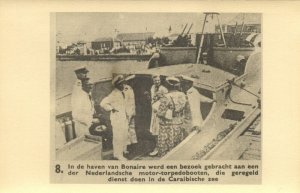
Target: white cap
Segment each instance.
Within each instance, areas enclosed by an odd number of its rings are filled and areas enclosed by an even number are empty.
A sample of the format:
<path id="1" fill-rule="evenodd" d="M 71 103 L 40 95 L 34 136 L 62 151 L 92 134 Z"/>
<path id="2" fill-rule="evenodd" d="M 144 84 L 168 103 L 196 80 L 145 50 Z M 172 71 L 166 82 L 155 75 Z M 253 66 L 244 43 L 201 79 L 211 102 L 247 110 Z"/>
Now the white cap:
<path id="1" fill-rule="evenodd" d="M 125 80 L 127 81 L 131 79 L 135 78 L 135 75 L 130 75 L 126 77 Z"/>
<path id="2" fill-rule="evenodd" d="M 167 77 L 166 80 L 167 83 L 171 85 L 175 85 L 174 86 L 179 84 L 180 82 L 181 81 L 177 78 L 172 76 L 171 77 Z"/>
<path id="3" fill-rule="evenodd" d="M 124 81 L 125 81 L 124 76 L 122 75 L 119 75 L 115 76 L 112 80 L 112 84 L 115 85 L 120 83 Z"/>
<path id="4" fill-rule="evenodd" d="M 182 75 L 181 74 L 182 79 L 194 82 L 196 80 L 193 78 L 188 76 Z"/>

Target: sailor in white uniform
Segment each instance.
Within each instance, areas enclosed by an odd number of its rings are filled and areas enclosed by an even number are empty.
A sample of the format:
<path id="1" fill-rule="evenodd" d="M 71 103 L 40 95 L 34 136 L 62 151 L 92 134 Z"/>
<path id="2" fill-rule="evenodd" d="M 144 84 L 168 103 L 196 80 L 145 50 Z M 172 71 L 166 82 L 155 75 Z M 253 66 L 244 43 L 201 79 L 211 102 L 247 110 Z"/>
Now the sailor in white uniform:
<path id="1" fill-rule="evenodd" d="M 83 79 L 82 80 L 82 89 L 77 91 L 76 96 L 72 97 L 72 114 L 73 120 L 75 124 L 75 128 L 76 136 L 79 137 L 89 133 L 89 129 L 92 124 L 92 123 L 96 123 L 100 121 L 99 120 L 93 118 L 94 114 L 95 114 L 94 103 L 92 99 L 90 91 L 91 91 L 91 83 L 89 83 L 89 78 L 85 78 Z"/>
<path id="2" fill-rule="evenodd" d="M 94 105 L 90 95 L 90 90 L 91 90 L 88 85 L 89 85 L 89 78 L 87 78 L 87 73 L 89 72 L 86 67 L 80 67 L 74 70 L 77 78 L 73 87 L 71 100 L 72 114 L 73 120 L 75 124 L 75 132 L 77 137 L 79 137 L 89 133 L 89 128 L 94 121 L 93 117 L 94 113 Z"/>
<path id="3" fill-rule="evenodd" d="M 74 71 L 76 75 L 77 78 L 73 86 L 72 93 L 72 97 L 74 96 L 76 97 L 77 92 L 82 90 L 82 79 L 87 78 L 87 73 L 89 72 L 87 68 L 85 66 L 81 66 L 77 68 Z"/>
<path id="4" fill-rule="evenodd" d="M 136 112 L 135 97 L 133 89 L 129 85 L 125 84 L 124 85 L 124 89 L 123 91 L 125 95 L 125 105 L 126 115 L 128 122 L 128 136 L 127 145 L 136 144 L 137 142 L 137 138 L 135 128 L 135 118 Z M 125 154 L 129 153 L 127 149 L 127 146 L 124 147 L 124 152 Z"/>
<path id="5" fill-rule="evenodd" d="M 211 99 L 200 94 L 196 88 L 194 88 L 193 83 L 194 79 L 186 76 L 182 75 L 182 78 L 184 82 L 183 86 L 187 96 L 190 107 L 191 114 L 192 120 L 192 128 L 195 130 L 200 131 L 202 126 L 203 126 L 203 118 L 201 112 L 201 102 L 205 102 L 210 103 L 215 102 L 215 100 Z"/>

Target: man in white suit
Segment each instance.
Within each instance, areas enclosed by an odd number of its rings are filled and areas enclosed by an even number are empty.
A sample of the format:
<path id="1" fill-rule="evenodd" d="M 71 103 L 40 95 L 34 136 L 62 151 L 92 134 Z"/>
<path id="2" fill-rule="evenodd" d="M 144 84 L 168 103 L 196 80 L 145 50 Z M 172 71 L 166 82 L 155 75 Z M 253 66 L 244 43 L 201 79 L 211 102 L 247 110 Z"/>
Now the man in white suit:
<path id="1" fill-rule="evenodd" d="M 190 108 L 192 120 L 192 126 L 194 130 L 200 131 L 203 124 L 203 118 L 201 112 L 201 102 L 205 102 L 210 103 L 215 102 L 215 100 L 211 99 L 200 94 L 196 88 L 194 88 L 193 83 L 194 79 L 183 75 L 182 76 L 183 82 L 184 80 L 183 88 L 186 93 Z"/>
<path id="2" fill-rule="evenodd" d="M 126 160 L 126 159 L 123 155 L 124 150 L 127 145 L 128 135 L 128 120 L 126 116 L 126 108 L 125 99 L 124 86 L 124 82 L 125 80 L 123 76 L 119 75 L 112 80 L 112 83 L 114 87 L 114 88 L 110 94 L 101 101 L 100 106 L 105 110 L 110 112 L 110 119 L 112 127 L 113 135 L 113 153 L 115 158 L 122 161 Z"/>

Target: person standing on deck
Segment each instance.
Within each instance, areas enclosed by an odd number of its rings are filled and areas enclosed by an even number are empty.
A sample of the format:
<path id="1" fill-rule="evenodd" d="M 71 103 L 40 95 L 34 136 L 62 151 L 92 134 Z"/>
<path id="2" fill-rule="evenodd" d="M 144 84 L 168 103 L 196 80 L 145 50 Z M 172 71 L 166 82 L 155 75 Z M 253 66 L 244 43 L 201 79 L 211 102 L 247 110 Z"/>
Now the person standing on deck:
<path id="1" fill-rule="evenodd" d="M 169 91 L 164 97 L 160 98 L 158 108 L 155 108 L 154 110 L 159 118 L 159 124 L 158 145 L 157 144 L 158 150 L 158 156 L 163 156 L 171 150 L 176 146 L 184 139 L 186 135 L 185 133 L 185 129 L 183 125 L 184 109 L 186 105 L 187 101 L 185 93 L 179 91 L 179 79 L 174 77 L 168 77 L 166 80 L 169 85 Z"/>
<path id="2" fill-rule="evenodd" d="M 205 102 L 209 103 L 216 102 L 215 100 L 211 99 L 200 94 L 196 88 L 194 88 L 193 83 L 194 79 L 183 75 L 180 77 L 183 79 L 182 86 L 185 93 L 186 91 L 186 93 L 190 108 L 192 120 L 192 130 L 196 130 L 196 131 L 200 132 L 203 124 L 203 120 L 201 112 L 201 102 Z"/>
<path id="3" fill-rule="evenodd" d="M 161 79 L 159 75 L 154 75 L 152 76 L 153 82 L 153 86 L 152 86 L 150 91 L 151 97 L 151 102 L 152 106 L 155 106 L 159 104 L 159 99 L 164 95 L 168 93 L 168 89 L 161 85 Z M 153 110 L 153 107 L 152 110 L 152 115 L 151 119 L 150 130 L 151 134 L 155 137 L 155 149 L 148 155 L 153 156 L 154 156 L 158 154 L 157 144 L 159 129 L 159 120 L 156 114 Z"/>
<path id="4" fill-rule="evenodd" d="M 95 112 L 94 108 L 94 104 L 90 94 L 91 88 L 92 88 L 88 78 L 86 78 L 82 77 L 81 80 L 82 88 L 75 91 L 76 96 L 72 94 L 72 114 L 73 120 L 75 124 L 75 132 L 77 137 L 79 137 L 89 133 L 89 129 L 92 124 L 94 123 L 98 123 L 99 121 L 98 119 L 94 119 L 93 117 Z"/>
<path id="5" fill-rule="evenodd" d="M 72 98 L 77 96 L 77 92 L 81 92 L 82 90 L 82 80 L 86 78 L 87 78 L 87 73 L 89 72 L 87 68 L 85 66 L 81 66 L 81 67 L 75 69 L 74 71 L 76 75 L 76 79 L 77 78 L 73 86 L 72 93 Z"/>
<path id="6" fill-rule="evenodd" d="M 101 101 L 100 106 L 105 110 L 110 112 L 110 119 L 112 127 L 113 137 L 113 153 L 115 158 L 122 161 L 127 160 L 123 155 L 124 150 L 127 145 L 128 135 L 128 121 L 126 116 L 125 101 L 124 84 L 124 80 L 123 76 L 119 75 L 114 78 L 113 77 L 112 83 L 114 87 L 114 88 L 110 94 Z"/>
<path id="7" fill-rule="evenodd" d="M 125 95 L 125 103 L 126 117 L 128 121 L 128 135 L 127 144 L 124 148 L 124 154 L 128 154 L 129 153 L 127 150 L 127 145 L 129 145 L 137 143 L 137 138 L 135 128 L 135 119 L 136 111 L 135 100 L 135 96 L 133 90 L 129 85 L 125 84 L 124 85 L 124 89 L 123 91 Z"/>
<path id="8" fill-rule="evenodd" d="M 87 77 L 87 73 L 89 72 L 85 66 L 81 66 L 81 67 L 75 69 L 74 71 L 76 75 L 76 80 L 73 86 L 71 99 L 72 117 L 75 124 L 75 133 L 77 137 L 79 137 L 85 134 L 90 122 L 90 116 L 82 112 L 86 110 L 81 109 L 87 107 L 82 105 L 87 101 L 82 101 L 83 98 L 86 99 L 86 94 L 84 90 L 83 91 L 82 83 Z"/>

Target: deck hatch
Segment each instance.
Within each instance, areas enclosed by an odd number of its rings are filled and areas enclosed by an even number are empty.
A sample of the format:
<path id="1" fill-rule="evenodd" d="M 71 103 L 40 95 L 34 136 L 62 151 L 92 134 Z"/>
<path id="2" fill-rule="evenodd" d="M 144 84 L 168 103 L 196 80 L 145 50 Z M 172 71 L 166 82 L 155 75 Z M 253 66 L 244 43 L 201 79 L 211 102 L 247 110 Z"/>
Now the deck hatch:
<path id="1" fill-rule="evenodd" d="M 241 121 L 244 117 L 244 113 L 246 112 L 232 109 L 225 109 L 225 110 L 222 115 L 221 117 L 224 119 L 228 119 L 237 121 Z"/>

